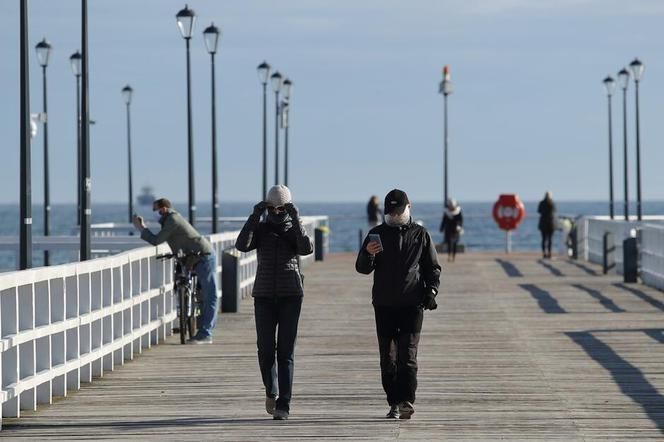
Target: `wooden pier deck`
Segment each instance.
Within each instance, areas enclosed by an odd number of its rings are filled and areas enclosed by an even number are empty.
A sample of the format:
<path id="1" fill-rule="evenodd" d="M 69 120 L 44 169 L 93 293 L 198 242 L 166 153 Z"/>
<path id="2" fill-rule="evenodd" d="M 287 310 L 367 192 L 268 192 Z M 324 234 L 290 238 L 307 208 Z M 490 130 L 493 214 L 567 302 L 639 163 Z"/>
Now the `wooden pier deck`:
<path id="1" fill-rule="evenodd" d="M 639 284 L 624 285 L 617 276 L 602 276 L 598 267 L 562 259 L 542 261 L 534 254 L 467 253 L 449 266 L 441 255 L 444 272 L 438 311 L 426 312 L 419 357 L 419 385 L 416 412 L 411 421 L 385 420 L 387 408 L 380 382 L 373 313 L 370 303 L 371 278 L 354 273 L 354 255 L 329 255 L 324 263 L 317 263 L 306 269 L 306 291 L 297 349 L 294 393 L 290 421 L 273 421 L 263 410 L 264 396 L 257 365 L 251 300 L 245 300 L 240 313 L 222 315 L 212 346 L 180 346 L 174 338 L 143 353 L 140 357 L 67 397 L 16 420 L 3 420 L 2 438 L 56 439 L 269 440 L 327 439 L 370 440 L 664 440 L 664 294 Z"/>

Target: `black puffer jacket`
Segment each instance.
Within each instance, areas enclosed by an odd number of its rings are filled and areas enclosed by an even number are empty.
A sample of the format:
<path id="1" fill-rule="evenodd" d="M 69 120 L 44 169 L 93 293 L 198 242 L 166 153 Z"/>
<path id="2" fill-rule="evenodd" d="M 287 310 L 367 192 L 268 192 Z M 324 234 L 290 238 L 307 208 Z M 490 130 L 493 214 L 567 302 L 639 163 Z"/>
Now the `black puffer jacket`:
<path id="1" fill-rule="evenodd" d="M 433 289 L 437 292 L 439 286 L 441 269 L 437 259 L 437 253 L 430 236 L 425 228 L 411 221 L 406 225 L 394 227 L 384 223 L 371 229 L 369 233 L 379 234 L 384 250 L 373 257 L 365 250 L 369 239 L 365 239 L 356 261 L 356 270 L 360 273 L 369 274 L 374 270 L 374 282 L 372 292 L 373 305 L 402 306 L 419 305 L 422 301 L 425 293 Z"/>
<path id="2" fill-rule="evenodd" d="M 311 240 L 307 235 L 298 218 L 283 225 L 276 225 L 269 222 L 260 222 L 260 217 L 252 214 L 243 227 L 236 241 L 235 247 L 242 252 L 246 252 L 256 249 L 258 258 L 258 266 L 252 294 L 255 297 L 270 297 L 303 296 L 303 288 L 297 255 L 307 255 L 313 253 L 313 245 Z"/>

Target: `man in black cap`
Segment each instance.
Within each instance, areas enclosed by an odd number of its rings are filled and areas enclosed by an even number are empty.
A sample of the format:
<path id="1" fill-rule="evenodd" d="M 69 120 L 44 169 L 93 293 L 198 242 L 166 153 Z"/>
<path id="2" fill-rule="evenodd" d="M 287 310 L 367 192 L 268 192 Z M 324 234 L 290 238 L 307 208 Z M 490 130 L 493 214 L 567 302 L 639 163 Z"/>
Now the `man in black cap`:
<path id="1" fill-rule="evenodd" d="M 372 293 L 380 355 L 381 378 L 390 408 L 386 418 L 409 419 L 414 412 L 415 393 L 417 385 L 417 350 L 423 319 L 423 309 L 433 310 L 437 308 L 435 297 L 438 291 L 441 270 L 433 241 L 425 228 L 413 222 L 410 213 L 411 204 L 405 192 L 394 188 L 386 196 L 384 206 L 385 222 L 371 229 L 363 244 L 356 261 L 356 271 L 366 275 L 374 271 L 374 280 Z"/>

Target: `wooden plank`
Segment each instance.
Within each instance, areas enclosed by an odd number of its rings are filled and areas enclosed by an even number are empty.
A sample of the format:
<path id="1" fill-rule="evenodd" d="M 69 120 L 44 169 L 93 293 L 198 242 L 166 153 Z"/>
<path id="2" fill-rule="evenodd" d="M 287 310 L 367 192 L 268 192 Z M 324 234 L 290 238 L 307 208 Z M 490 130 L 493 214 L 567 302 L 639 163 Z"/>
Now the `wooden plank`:
<path id="1" fill-rule="evenodd" d="M 445 266 L 438 311 L 426 312 L 419 354 L 419 384 L 415 415 L 410 422 L 384 419 L 387 408 L 380 382 L 373 313 L 370 303 L 371 277 L 355 274 L 353 254 L 333 254 L 306 269 L 306 290 L 297 348 L 294 392 L 290 421 L 272 421 L 263 408 L 263 389 L 258 372 L 251 299 L 243 301 L 241 313 L 221 315 L 212 346 L 181 346 L 172 338 L 82 389 L 17 420 L 3 420 L 2 438 L 63 439 L 87 438 L 106 439 L 158 438 L 163 440 L 206 439 L 243 440 L 277 439 L 424 440 L 462 439 L 551 440 L 662 439 L 664 435 L 664 294 L 641 285 L 623 285 L 617 276 L 601 276 L 599 267 L 557 259 L 542 261 L 534 254 L 466 253 Z"/>

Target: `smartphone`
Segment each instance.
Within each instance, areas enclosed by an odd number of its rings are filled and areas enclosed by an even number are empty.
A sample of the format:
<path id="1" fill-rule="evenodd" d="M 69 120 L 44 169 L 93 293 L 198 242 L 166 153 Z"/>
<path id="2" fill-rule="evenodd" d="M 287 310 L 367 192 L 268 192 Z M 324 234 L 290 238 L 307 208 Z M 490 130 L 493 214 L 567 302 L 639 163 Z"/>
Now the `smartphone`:
<path id="1" fill-rule="evenodd" d="M 383 251 L 383 247 L 381 239 L 379 234 L 368 234 L 368 238 L 369 242 L 376 242 L 378 243 L 380 247 L 380 251 Z"/>

